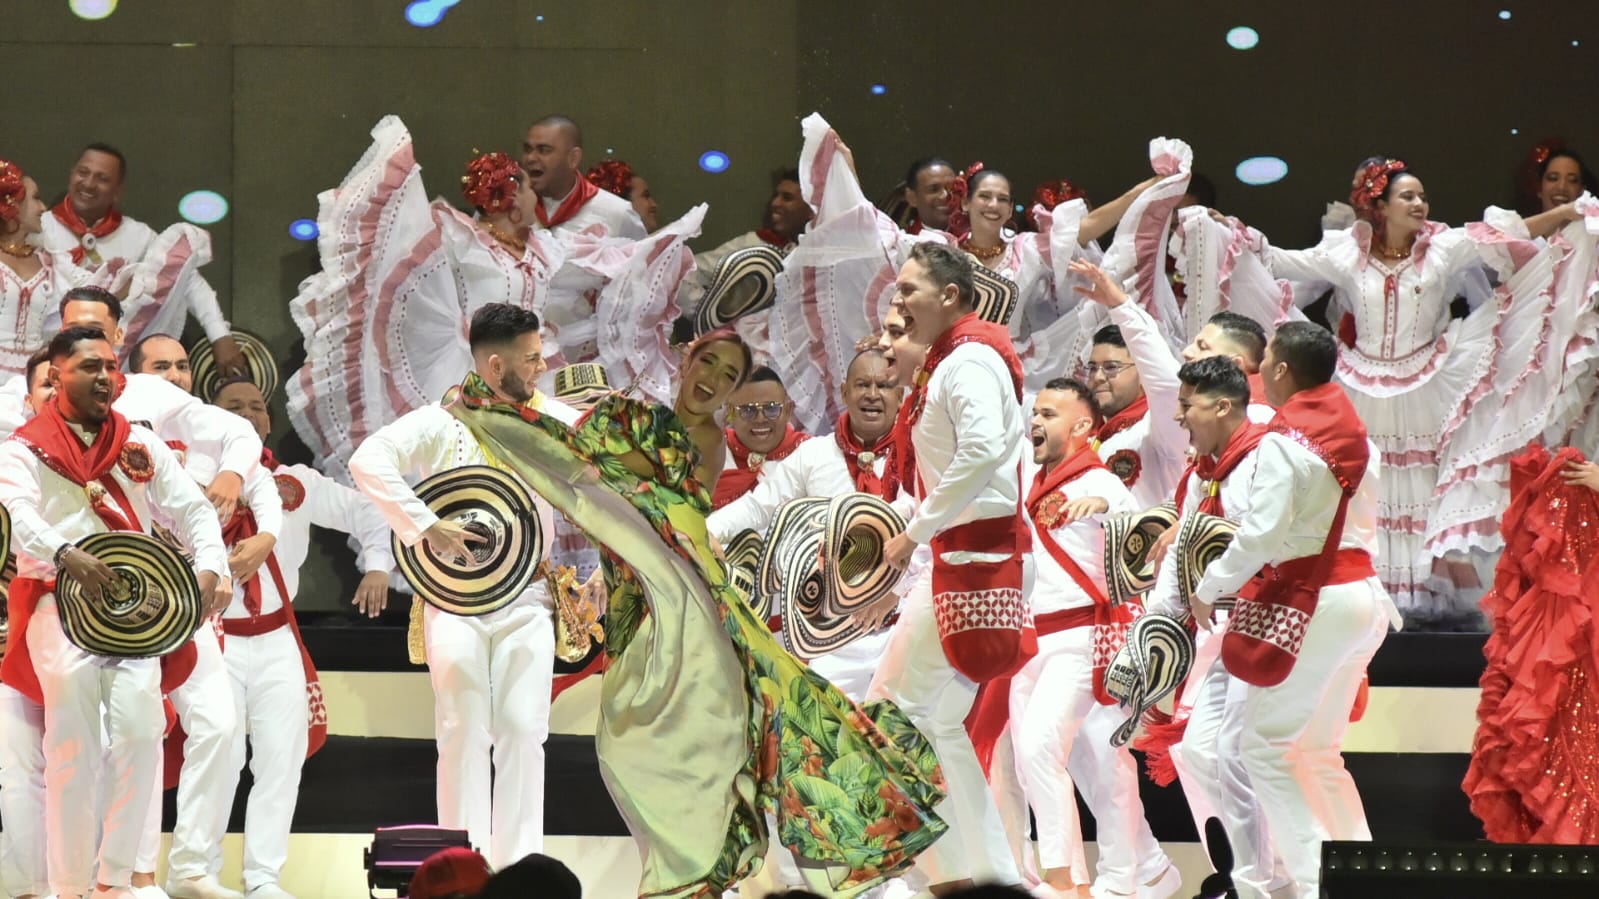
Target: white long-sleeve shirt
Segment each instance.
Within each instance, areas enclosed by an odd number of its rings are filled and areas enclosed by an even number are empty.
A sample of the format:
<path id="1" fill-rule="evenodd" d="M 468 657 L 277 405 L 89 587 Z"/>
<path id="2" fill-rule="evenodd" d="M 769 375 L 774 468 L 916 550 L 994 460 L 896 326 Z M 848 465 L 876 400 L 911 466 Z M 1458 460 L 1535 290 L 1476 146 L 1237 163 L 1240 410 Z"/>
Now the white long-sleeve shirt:
<path id="1" fill-rule="evenodd" d="M 832 497 L 854 492 L 856 488 L 847 463 L 834 437 L 824 436 L 804 441 L 782 460 L 765 462 L 755 486 L 747 493 L 712 514 L 708 520 L 708 528 L 717 539 L 724 542 L 746 529 L 762 532 L 773 519 L 782 504 L 794 498 L 819 496 Z M 881 477 L 886 461 L 880 457 L 873 462 L 875 472 Z"/>
<path id="2" fill-rule="evenodd" d="M 1137 506 L 1131 493 L 1116 475 L 1104 469 L 1091 469 L 1061 485 L 1055 492 L 1063 494 L 1069 502 L 1091 497 L 1104 498 L 1109 505 L 1108 511 L 1049 529 L 1049 535 L 1103 593 L 1105 587 L 1103 523 L 1105 516 L 1137 511 Z M 1029 597 L 1035 615 L 1092 606 L 1095 601 L 1043 546 L 1035 546 L 1033 555 L 1035 570 L 1034 587 Z"/>
<path id="3" fill-rule="evenodd" d="M 942 531 L 974 520 L 1015 516 L 1021 496 L 1020 471 L 1026 428 L 1010 376 L 1000 355 L 987 345 L 971 341 L 955 348 L 933 371 L 927 384 L 924 408 L 912 434 L 922 488 L 921 501 L 907 527 L 907 535 L 920 545 Z"/>
<path id="4" fill-rule="evenodd" d="M 271 613 L 294 599 L 298 590 L 300 569 L 307 555 L 312 525 L 340 531 L 356 537 L 362 548 L 356 562 L 362 572 L 391 570 L 394 564 L 389 538 L 390 531 L 377 507 L 359 492 L 340 484 L 305 465 L 279 465 L 275 470 L 257 469 L 245 487 L 252 496 L 259 491 L 270 491 L 275 500 L 280 494 L 278 479 L 291 478 L 300 485 L 303 500 L 295 507 L 281 509 L 282 520 L 274 550 L 288 595 L 281 595 L 266 566 L 259 569 L 256 576 L 261 585 L 261 614 Z M 241 586 L 236 588 L 233 599 L 224 613 L 223 618 L 249 618 L 244 602 L 245 592 Z"/>
<path id="5" fill-rule="evenodd" d="M 14 439 L 0 443 L 0 500 L 12 517 L 13 541 L 19 576 L 47 579 L 55 576 L 55 555 L 64 545 L 110 529 L 92 509 L 86 490 L 50 469 L 26 446 Z M 226 575 L 227 557 L 215 511 L 158 434 L 136 424 L 131 429 L 128 442 L 142 444 L 148 451 L 155 474 L 144 484 L 130 479 L 119 464 L 112 467 L 111 476 L 122 489 L 146 534 L 155 520 L 171 528 L 193 549 L 196 571 Z"/>
<path id="6" fill-rule="evenodd" d="M 1259 448 L 1248 453 L 1217 487 L 1224 517 L 1236 523 L 1249 516 L 1255 496 L 1252 490 Z M 1178 573 L 1178 554 L 1170 547 L 1162 560 L 1156 583 L 1146 599 L 1146 609 L 1181 618 L 1189 612 L 1189 606 L 1180 595 Z M 1203 481 L 1196 472 L 1189 475 L 1187 489 L 1175 533 L 1179 533 L 1184 522 L 1197 512 L 1204 495 Z"/>
<path id="7" fill-rule="evenodd" d="M 1195 590 L 1197 600 L 1211 605 L 1222 597 L 1234 595 L 1265 566 L 1320 554 L 1332 524 L 1342 492 L 1327 465 L 1311 451 L 1283 434 L 1267 433 L 1256 450 L 1254 471 L 1248 482 L 1250 506 L 1238 520 L 1238 529 L 1226 551 L 1207 568 Z M 1370 461 L 1363 478 L 1349 504 L 1339 549 L 1365 549 L 1377 558 L 1376 498 L 1380 472 L 1380 454 L 1369 443 Z M 1383 597 L 1391 621 L 1398 627 L 1399 618 L 1390 598 Z"/>
<path id="8" fill-rule="evenodd" d="M 232 471 L 245 480 L 259 467 L 262 445 L 252 426 L 243 419 L 218 407 L 209 405 L 158 376 L 149 374 L 126 375 L 126 384 L 113 407 L 132 422 L 142 423 L 154 430 L 164 441 L 180 441 L 195 458 L 185 463 L 195 481 L 207 484 L 221 471 Z"/>
<path id="9" fill-rule="evenodd" d="M 1129 487 L 1140 508 L 1147 508 L 1169 500 L 1186 465 L 1187 436 L 1175 419 L 1180 382 L 1176 374 L 1180 366 L 1150 315 L 1131 301 L 1108 309 L 1109 319 L 1118 327 L 1135 366 L 1148 403 L 1148 410 L 1142 419 L 1103 442 L 1097 450 L 1107 463 L 1117 452 L 1127 450 L 1136 454 L 1140 463 L 1139 475 Z"/>
<path id="10" fill-rule="evenodd" d="M 443 407 L 437 404 L 418 408 L 371 434 L 352 455 L 349 466 L 356 487 L 371 500 L 396 536 L 407 546 L 414 546 L 439 518 L 415 493 L 411 485 L 444 471 L 469 466 L 490 464 L 489 459 L 466 425 Z M 554 511 L 546 502 L 535 493 L 533 497 L 544 541 L 546 559 L 554 536 Z M 579 414 L 569 406 L 545 397 L 538 410 L 570 424 L 576 421 Z M 530 588 L 541 596 L 548 596 L 542 580 L 536 579 Z"/>
<path id="11" fill-rule="evenodd" d="M 647 232 L 638 214 L 633 208 L 630 202 L 601 188 L 567 221 L 553 228 L 547 229 L 536 220 L 531 224 L 534 229 L 574 234 L 598 224 L 604 228 L 604 236 L 640 240 L 647 236 Z M 561 198 L 539 198 L 546 214 L 553 214 L 571 193 Z"/>
<path id="12" fill-rule="evenodd" d="M 214 289 L 201 277 L 195 277 L 184 295 L 170 297 L 145 334 L 181 334 L 185 314 L 191 314 L 202 327 L 208 339 L 214 341 L 231 335 L 231 328 L 222 311 Z M 105 263 L 118 258 L 130 263 L 144 262 L 148 250 L 157 235 L 151 227 L 124 214 L 118 229 L 96 241 L 95 252 Z M 41 242 L 47 250 L 57 253 L 69 253 L 80 246 L 79 239 L 51 213 L 42 217 Z"/>

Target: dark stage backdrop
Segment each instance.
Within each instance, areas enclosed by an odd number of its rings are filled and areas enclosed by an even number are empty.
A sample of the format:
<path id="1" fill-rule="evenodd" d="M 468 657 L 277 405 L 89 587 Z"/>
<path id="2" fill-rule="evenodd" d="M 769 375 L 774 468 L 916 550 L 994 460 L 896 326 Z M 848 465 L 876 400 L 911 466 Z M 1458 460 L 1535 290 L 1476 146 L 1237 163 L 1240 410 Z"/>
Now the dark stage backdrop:
<path id="1" fill-rule="evenodd" d="M 1465 222 L 1489 203 L 1509 204 L 1516 167 L 1537 139 L 1556 134 L 1599 158 L 1599 23 L 1588 0 L 1429 0 L 1415 4 L 1149 1 L 1141 3 L 770 0 L 755 2 L 461 0 L 431 29 L 408 24 L 404 0 L 125 0 L 106 18 L 86 22 L 71 10 L 110 6 L 110 0 L 3 0 L 0 40 L 7 86 L 0 94 L 0 157 L 16 161 L 56 198 L 81 145 L 95 139 L 119 145 L 131 159 L 125 211 L 158 227 L 176 220 L 181 196 L 201 188 L 223 194 L 231 210 L 211 228 L 217 259 L 206 269 L 235 325 L 264 337 L 292 364 L 302 352 L 286 307 L 297 283 L 315 267 L 314 246 L 290 237 L 290 222 L 315 216 L 317 192 L 334 186 L 367 146 L 369 129 L 383 114 L 396 113 L 411 127 L 430 191 L 456 199 L 459 173 L 474 149 L 514 151 L 529 121 L 559 111 L 583 123 L 590 163 L 614 152 L 649 178 L 665 221 L 703 199 L 711 204 L 701 248 L 756 226 L 773 168 L 795 163 L 803 114 L 822 111 L 851 144 L 869 195 L 887 192 L 913 157 L 938 152 L 962 165 L 977 158 L 1009 174 L 1020 201 L 1043 179 L 1068 177 L 1104 200 L 1147 175 L 1146 140 L 1161 135 L 1184 137 L 1219 190 L 1220 204 L 1289 246 L 1311 243 L 1325 202 L 1343 197 L 1355 162 L 1374 151 L 1404 155 L 1423 176 L 1439 220 Z M 342 542 L 328 538 L 307 565 L 303 606 L 330 609 L 345 602 L 355 583 Z M 1244 186 L 1233 175 L 1240 160 L 1269 154 L 1287 162 L 1287 176 L 1267 186 Z M 289 459 L 303 458 L 278 400 L 274 438 Z M 1255 29 L 1259 43 L 1246 51 L 1229 46 L 1228 31 L 1241 25 Z M 725 152 L 732 164 L 717 175 L 697 163 L 707 149 Z"/>

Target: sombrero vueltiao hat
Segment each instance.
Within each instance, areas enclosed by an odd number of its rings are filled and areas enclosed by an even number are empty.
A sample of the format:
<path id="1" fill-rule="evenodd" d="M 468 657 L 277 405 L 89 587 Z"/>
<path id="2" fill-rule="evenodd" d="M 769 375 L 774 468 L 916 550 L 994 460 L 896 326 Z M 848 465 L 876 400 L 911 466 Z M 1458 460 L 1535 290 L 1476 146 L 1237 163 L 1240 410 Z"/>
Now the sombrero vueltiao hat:
<path id="1" fill-rule="evenodd" d="M 498 610 L 517 598 L 534 577 L 543 554 L 543 535 L 531 494 L 521 482 L 501 470 L 487 466 L 465 466 L 440 473 L 418 484 L 415 493 L 439 518 L 452 520 L 487 540 L 472 546 L 471 558 L 438 556 L 424 539 L 406 547 L 394 536 L 394 550 L 399 570 L 418 596 L 443 611 L 464 616 L 482 615 Z"/>
<path id="2" fill-rule="evenodd" d="M 827 564 L 829 577 L 822 612 L 831 617 L 841 618 L 851 616 L 888 594 L 899 580 L 900 571 L 887 564 L 884 552 L 887 542 L 906 529 L 905 519 L 888 502 L 872 494 L 855 492 L 835 497 L 829 505 L 827 523 L 823 538 L 823 556 Z"/>
<path id="3" fill-rule="evenodd" d="M 593 362 L 567 364 L 553 372 L 553 397 L 558 400 L 584 412 L 613 390 L 603 365 Z"/>
<path id="4" fill-rule="evenodd" d="M 724 548 L 724 554 L 729 582 L 744 595 L 753 612 L 764 621 L 771 618 L 770 595 L 759 590 L 757 577 L 763 548 L 762 536 L 755 530 L 745 529 L 734 536 Z"/>
<path id="5" fill-rule="evenodd" d="M 1177 553 L 1178 590 L 1180 599 L 1185 603 L 1189 602 L 1205 569 L 1220 556 L 1230 544 L 1237 529 L 1236 523 L 1225 518 L 1196 512 L 1185 519 L 1173 546 L 1173 551 Z"/>
<path id="6" fill-rule="evenodd" d="M 757 588 L 765 598 L 764 602 L 771 607 L 771 614 L 777 614 L 776 599 L 783 592 L 786 581 L 786 566 L 794 554 L 799 551 L 802 536 L 814 542 L 812 555 L 819 555 L 820 533 L 825 521 L 827 498 L 804 497 L 787 501 L 779 507 L 767 530 L 756 571 Z"/>
<path id="7" fill-rule="evenodd" d="M 1177 522 L 1177 511 L 1174 503 L 1164 503 L 1140 512 L 1109 516 L 1104 520 L 1105 542 L 1104 546 L 1107 593 L 1111 605 L 1119 605 L 1153 587 L 1158 573 L 1154 569 L 1150 555 L 1157 538 Z"/>
<path id="8" fill-rule="evenodd" d="M 727 326 L 742 317 L 771 308 L 775 302 L 777 279 L 782 269 L 783 255 L 777 248 L 761 245 L 732 252 L 722 260 L 703 296 L 695 316 L 697 333 L 703 334 Z"/>
<path id="9" fill-rule="evenodd" d="M 270 400 L 279 384 L 279 371 L 273 353 L 260 338 L 246 332 L 234 331 L 232 336 L 246 364 L 248 378 L 259 388 L 265 399 Z M 216 366 L 210 341 L 202 338 L 193 345 L 189 351 L 194 392 L 205 402 L 211 403 L 222 385 L 223 379 Z"/>
<path id="10" fill-rule="evenodd" d="M 92 594 L 65 574 L 58 579 L 56 597 L 63 631 L 68 640 L 83 651 L 96 655 L 126 658 L 149 658 L 172 652 L 190 639 L 201 623 L 202 599 L 194 573 L 174 549 L 162 542 L 141 532 L 96 532 L 75 544 L 112 569 L 118 581 L 105 595 Z"/>
<path id="11" fill-rule="evenodd" d="M 1006 326 L 1017 304 L 1018 290 L 1017 284 L 976 262 L 973 266 L 974 310 L 983 320 Z"/>
<path id="12" fill-rule="evenodd" d="M 1184 625 L 1176 619 L 1159 613 L 1145 613 L 1129 627 L 1125 644 L 1112 658 L 1105 672 L 1105 693 L 1131 711 L 1130 718 L 1113 733 L 1110 743 L 1117 747 L 1124 745 L 1132 738 L 1144 713 L 1174 692 L 1187 676 L 1192 665 L 1194 649 L 1192 639 Z"/>

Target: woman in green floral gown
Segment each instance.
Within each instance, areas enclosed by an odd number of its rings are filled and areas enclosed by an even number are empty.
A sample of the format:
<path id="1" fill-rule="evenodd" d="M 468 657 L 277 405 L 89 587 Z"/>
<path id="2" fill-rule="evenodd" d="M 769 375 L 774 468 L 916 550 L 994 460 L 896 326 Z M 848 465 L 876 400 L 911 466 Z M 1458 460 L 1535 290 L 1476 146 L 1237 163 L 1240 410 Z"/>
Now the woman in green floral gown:
<path id="1" fill-rule="evenodd" d="M 572 429 L 531 409 L 497 403 L 473 375 L 451 409 L 494 456 L 586 532 L 602 551 L 608 599 L 607 642 L 611 665 L 604 676 L 596 742 L 603 778 L 644 854 L 640 897 L 715 896 L 758 869 L 767 847 L 766 813 L 775 816 L 778 839 L 792 851 L 812 890 L 851 896 L 903 871 L 947 829 L 932 809 L 943 796 L 943 781 L 932 747 L 895 706 L 879 702 L 860 707 L 785 651 L 728 581 L 708 538 L 709 485 L 696 443 L 707 444 L 709 417 L 748 371 L 748 352 L 731 335 L 698 345 L 685 364 L 675 410 L 612 394 Z M 741 366 L 716 368 L 730 354 L 706 351 L 712 347 L 737 347 Z"/>

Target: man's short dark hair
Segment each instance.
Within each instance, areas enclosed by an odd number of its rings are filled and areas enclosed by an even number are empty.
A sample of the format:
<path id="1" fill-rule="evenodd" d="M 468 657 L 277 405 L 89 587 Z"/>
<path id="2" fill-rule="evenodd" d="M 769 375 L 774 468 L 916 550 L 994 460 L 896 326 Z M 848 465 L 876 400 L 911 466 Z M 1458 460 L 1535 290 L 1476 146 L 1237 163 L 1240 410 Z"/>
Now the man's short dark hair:
<path id="1" fill-rule="evenodd" d="M 532 311 L 519 306 L 503 303 L 492 303 L 482 307 L 473 315 L 469 330 L 469 346 L 474 353 L 482 346 L 503 346 L 530 332 L 537 332 L 541 326 L 538 316 Z"/>
<path id="2" fill-rule="evenodd" d="M 1297 386 L 1302 389 L 1316 387 L 1330 382 L 1337 366 L 1337 342 L 1331 333 L 1321 326 L 1308 322 L 1288 322 L 1278 328 L 1271 342 L 1272 354 L 1276 361 L 1285 363 Z"/>
<path id="3" fill-rule="evenodd" d="M 1178 371 L 1178 378 L 1182 384 L 1192 387 L 1195 393 L 1218 398 L 1225 398 L 1232 401 L 1236 409 L 1242 410 L 1247 407 L 1250 397 L 1250 388 L 1246 374 L 1230 356 L 1211 356 L 1183 364 Z"/>
<path id="4" fill-rule="evenodd" d="M 1095 332 L 1092 339 L 1092 345 L 1107 345 L 1126 348 L 1126 343 L 1120 328 L 1115 325 L 1107 325 Z"/>
<path id="5" fill-rule="evenodd" d="M 52 361 L 49 347 L 46 346 L 33 353 L 25 364 L 25 387 L 30 393 L 35 384 L 35 373 L 42 366 L 46 365 Z"/>
<path id="6" fill-rule="evenodd" d="M 119 183 L 125 181 L 128 169 L 125 155 L 117 148 L 107 143 L 99 142 L 94 142 L 85 146 L 80 153 L 80 158 L 83 153 L 92 151 L 106 154 L 115 158 L 119 165 Z"/>
<path id="7" fill-rule="evenodd" d="M 915 244 L 908 256 L 909 260 L 915 261 L 924 269 L 939 291 L 953 283 L 957 288 L 959 306 L 963 309 L 973 309 L 974 297 L 973 269 L 971 260 L 963 253 L 939 243 L 928 241 Z"/>
<path id="8" fill-rule="evenodd" d="M 1087 405 L 1091 412 L 1093 420 L 1097 422 L 1101 420 L 1102 414 L 1099 403 L 1094 396 L 1092 390 L 1085 384 L 1077 379 L 1064 377 L 1058 377 L 1050 380 L 1044 385 L 1044 389 L 1068 392 Z"/>
<path id="9" fill-rule="evenodd" d="M 766 365 L 759 365 L 752 369 L 744 380 L 744 384 L 751 384 L 759 382 L 772 382 L 781 387 L 785 386 L 777 372 Z"/>
<path id="10" fill-rule="evenodd" d="M 72 302 L 89 302 L 102 304 L 108 309 L 113 321 L 120 323 L 123 316 L 122 302 L 112 293 L 104 288 L 93 286 L 85 286 L 71 289 L 63 295 L 57 310 L 64 318 L 67 305 Z"/>
<path id="11" fill-rule="evenodd" d="M 109 339 L 101 328 L 91 325 L 79 325 L 64 329 L 52 338 L 47 348 L 48 357 L 53 362 L 60 359 L 68 358 L 73 354 L 78 343 L 86 340 L 105 341 L 109 343 Z"/>
<path id="12" fill-rule="evenodd" d="M 781 183 L 787 181 L 791 181 L 795 183 L 801 183 L 800 173 L 797 168 L 780 168 L 773 171 L 772 176 L 772 185 L 774 190 Z"/>
<path id="13" fill-rule="evenodd" d="M 584 145 L 581 129 L 577 122 L 570 117 L 560 114 L 547 115 L 533 123 L 529 130 L 534 127 L 548 126 L 557 127 L 567 131 L 572 135 L 573 145 L 580 148 Z"/>
<path id="14" fill-rule="evenodd" d="M 145 354 L 144 346 L 149 342 L 156 339 L 166 339 L 181 343 L 176 338 L 166 334 L 152 334 L 143 337 L 133 345 L 128 354 L 128 367 L 130 372 L 136 373 L 141 372 Z"/>
<path id="15" fill-rule="evenodd" d="M 1242 350 L 1244 356 L 1257 368 L 1262 360 L 1267 340 L 1266 332 L 1261 324 L 1248 316 L 1229 311 L 1223 311 L 1215 314 L 1210 318 L 1208 324 L 1214 324 L 1232 342 Z"/>
<path id="16" fill-rule="evenodd" d="M 531 896 L 543 899 L 582 899 L 582 883 L 567 865 L 555 858 L 539 853 L 533 853 L 501 869 L 491 877 L 476 899 L 526 899 Z"/>
<path id="17" fill-rule="evenodd" d="M 1191 174 L 1186 193 L 1194 197 L 1199 205 L 1209 208 L 1215 208 L 1217 204 L 1217 192 L 1213 183 L 1205 174 L 1195 172 Z"/>
<path id="18" fill-rule="evenodd" d="M 934 155 L 921 158 L 913 162 L 908 169 L 905 178 L 905 186 L 913 190 L 917 189 L 917 180 L 922 172 L 931 168 L 942 166 L 955 171 L 955 166 L 941 156 Z"/>

